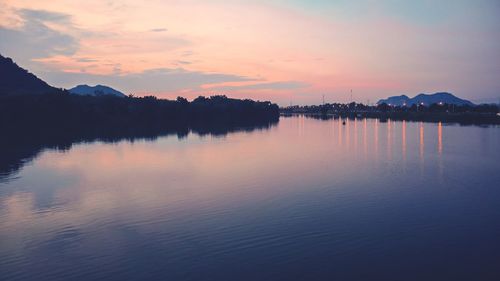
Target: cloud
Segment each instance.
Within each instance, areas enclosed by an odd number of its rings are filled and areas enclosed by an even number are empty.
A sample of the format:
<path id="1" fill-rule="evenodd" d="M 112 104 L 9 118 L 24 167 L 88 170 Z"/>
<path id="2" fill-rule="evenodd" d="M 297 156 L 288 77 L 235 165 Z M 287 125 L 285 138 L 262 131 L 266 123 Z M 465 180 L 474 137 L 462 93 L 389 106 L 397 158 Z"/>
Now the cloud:
<path id="1" fill-rule="evenodd" d="M 178 60 L 174 63 L 178 64 L 187 65 L 192 64 L 192 62 L 183 60 Z"/>
<path id="2" fill-rule="evenodd" d="M 194 52 L 190 50 L 184 52 L 180 55 L 183 57 L 188 57 L 194 55 Z"/>
<path id="3" fill-rule="evenodd" d="M 70 24 L 71 18 L 69 15 L 63 13 L 41 10 L 25 9 L 21 9 L 19 12 L 23 19 L 34 22 L 55 22 L 59 23 Z"/>
<path id="4" fill-rule="evenodd" d="M 97 59 L 87 58 L 83 57 L 85 58 L 77 58 L 76 61 L 79 62 L 85 62 L 83 63 L 91 62 L 95 62 L 99 61 Z"/>
<path id="5" fill-rule="evenodd" d="M 187 90 L 192 91 L 202 91 L 201 85 L 234 82 L 242 82 L 255 81 L 255 79 L 248 77 L 236 75 L 219 73 L 213 73 L 197 71 L 191 71 L 181 68 L 163 68 L 149 69 L 139 73 L 120 74 L 120 66 L 116 66 L 115 74 L 107 75 L 101 75 L 81 72 L 77 73 L 70 72 L 48 71 L 43 71 L 36 74 L 50 84 L 59 87 L 70 88 L 79 84 L 104 84 L 121 90 L 126 93 L 143 93 L 147 92 L 156 93 L 163 93 L 183 91 Z"/>
<path id="6" fill-rule="evenodd" d="M 151 32 L 165 32 L 169 30 L 165 28 L 153 28 L 155 29 L 150 29 Z"/>
<path id="7" fill-rule="evenodd" d="M 253 84 L 233 86 L 218 86 L 209 88 L 210 90 L 225 91 L 251 90 L 290 90 L 304 88 L 310 86 L 310 84 L 298 81 L 281 81 L 277 82 L 270 82 Z"/>
<path id="8" fill-rule="evenodd" d="M 8 56 L 19 55 L 15 57 L 17 61 L 23 64 L 28 64 L 32 59 L 41 58 L 57 55 L 71 55 L 75 54 L 79 47 L 79 43 L 77 39 L 71 35 L 52 28 L 47 24 L 64 26 L 67 29 L 72 27 L 71 17 L 65 14 L 40 10 L 23 9 L 18 11 L 18 14 L 22 19 L 24 23 L 20 28 L 14 28 L 0 27 L 0 52 Z"/>

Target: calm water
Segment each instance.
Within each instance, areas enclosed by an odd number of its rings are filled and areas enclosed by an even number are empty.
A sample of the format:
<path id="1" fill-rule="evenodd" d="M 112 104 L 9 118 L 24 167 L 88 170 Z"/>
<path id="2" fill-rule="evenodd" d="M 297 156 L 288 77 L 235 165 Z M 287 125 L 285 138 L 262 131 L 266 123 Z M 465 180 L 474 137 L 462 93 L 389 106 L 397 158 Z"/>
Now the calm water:
<path id="1" fill-rule="evenodd" d="M 338 120 L 321 121 L 302 117 L 281 118 L 278 125 L 266 130 L 233 133 L 223 137 L 189 135 L 181 140 L 174 136 L 161 137 L 153 141 L 123 141 L 116 143 L 93 142 L 74 145 L 67 151 L 46 149 L 15 172 L 0 179 L 0 280 L 500 280 L 500 128 L 465 127 L 427 123 L 395 122 L 382 123 L 375 120 L 349 120 L 345 126 Z"/>

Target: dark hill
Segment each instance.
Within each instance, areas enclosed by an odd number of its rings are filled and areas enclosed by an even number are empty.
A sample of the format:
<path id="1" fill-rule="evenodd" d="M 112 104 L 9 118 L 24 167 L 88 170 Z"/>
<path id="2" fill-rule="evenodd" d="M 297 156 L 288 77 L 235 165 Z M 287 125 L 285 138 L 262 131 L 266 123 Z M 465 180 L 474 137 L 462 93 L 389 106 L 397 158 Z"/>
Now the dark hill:
<path id="1" fill-rule="evenodd" d="M 440 92 L 441 93 L 427 94 L 420 94 L 412 98 L 410 98 L 405 95 L 397 96 L 393 96 L 386 99 L 382 99 L 377 102 L 377 104 L 381 104 L 385 103 L 390 105 L 399 106 L 411 106 L 415 104 L 423 104 L 428 106 L 434 104 L 448 104 L 460 106 L 466 105 L 469 106 L 473 106 L 474 104 L 467 100 L 459 98 L 450 93 Z"/>
<path id="2" fill-rule="evenodd" d="M 101 85 L 92 86 L 86 85 L 79 85 L 75 87 L 68 90 L 71 94 L 82 95 L 97 96 L 101 96 L 110 95 L 118 97 L 126 97 L 126 95 L 119 91 L 107 86 Z"/>
<path id="3" fill-rule="evenodd" d="M 62 91 L 49 85 L 38 77 L 17 65 L 12 59 L 0 55 L 0 96 L 15 95 L 37 95 L 41 94 L 61 92 Z"/>

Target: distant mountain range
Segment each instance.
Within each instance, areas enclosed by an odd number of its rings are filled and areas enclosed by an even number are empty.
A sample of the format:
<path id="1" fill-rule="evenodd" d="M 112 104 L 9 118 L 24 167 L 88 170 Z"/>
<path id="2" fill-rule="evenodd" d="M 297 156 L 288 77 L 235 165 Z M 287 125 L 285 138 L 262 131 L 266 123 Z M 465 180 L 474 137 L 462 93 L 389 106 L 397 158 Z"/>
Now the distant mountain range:
<path id="1" fill-rule="evenodd" d="M 114 89 L 110 87 L 101 85 L 92 86 L 86 85 L 79 85 L 75 87 L 68 90 L 71 94 L 84 95 L 96 96 L 111 95 L 119 97 L 126 97 L 126 95 L 121 92 Z"/>
<path id="2" fill-rule="evenodd" d="M 385 103 L 390 105 L 399 106 L 411 106 L 415 104 L 420 104 L 422 103 L 427 106 L 433 104 L 438 103 L 458 105 L 468 105 L 473 106 L 474 104 L 467 100 L 459 98 L 450 93 L 444 92 L 429 94 L 420 94 L 412 98 L 405 95 L 397 96 L 393 96 L 386 99 L 382 99 L 377 102 L 377 104 Z"/>
<path id="3" fill-rule="evenodd" d="M 0 55 L 0 96 L 5 95 L 20 95 L 33 94 L 35 95 L 48 93 L 61 92 L 61 90 L 51 86 L 33 74 L 20 67 L 11 59 Z"/>

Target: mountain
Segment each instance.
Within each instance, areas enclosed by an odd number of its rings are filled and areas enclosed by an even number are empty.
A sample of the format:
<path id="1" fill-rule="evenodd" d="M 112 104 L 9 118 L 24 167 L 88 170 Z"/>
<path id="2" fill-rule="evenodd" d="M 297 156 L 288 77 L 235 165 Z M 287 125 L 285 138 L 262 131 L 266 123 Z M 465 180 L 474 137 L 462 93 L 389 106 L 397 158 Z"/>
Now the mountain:
<path id="1" fill-rule="evenodd" d="M 408 96 L 404 95 L 400 95 L 402 96 L 393 96 L 386 99 L 382 99 L 377 102 L 377 104 L 387 103 L 385 104 L 387 104 L 399 106 L 408 105 L 410 100 L 411 100 Z"/>
<path id="2" fill-rule="evenodd" d="M 17 65 L 12 59 L 0 55 L 0 96 L 11 95 L 20 95 L 52 93 L 61 92 L 61 89 L 54 88 L 33 74 Z"/>
<path id="3" fill-rule="evenodd" d="M 420 94 L 410 100 L 411 104 L 415 103 L 416 104 L 424 103 L 424 105 L 429 105 L 437 103 L 451 104 L 458 105 L 466 105 L 473 106 L 474 104 L 468 100 L 462 99 L 459 98 L 450 93 L 442 92 L 441 93 L 437 93 L 429 95 L 424 94 Z"/>
<path id="4" fill-rule="evenodd" d="M 429 105 L 437 103 L 451 104 L 458 105 L 466 105 L 473 106 L 474 104 L 467 100 L 461 99 L 457 97 L 450 93 L 440 92 L 441 93 L 427 94 L 420 94 L 412 98 L 405 95 L 397 96 L 393 96 L 386 99 L 382 99 L 377 102 L 377 104 L 385 103 L 390 105 L 401 106 L 411 106 L 415 104 L 419 104 L 423 103 L 425 105 Z"/>
<path id="5" fill-rule="evenodd" d="M 114 89 L 110 87 L 101 85 L 92 86 L 84 85 L 80 85 L 68 90 L 72 94 L 81 95 L 100 96 L 107 95 L 111 95 L 119 97 L 126 97 L 126 95 L 121 92 Z"/>

